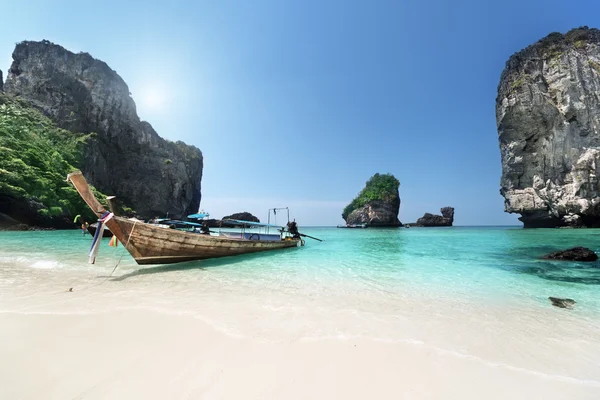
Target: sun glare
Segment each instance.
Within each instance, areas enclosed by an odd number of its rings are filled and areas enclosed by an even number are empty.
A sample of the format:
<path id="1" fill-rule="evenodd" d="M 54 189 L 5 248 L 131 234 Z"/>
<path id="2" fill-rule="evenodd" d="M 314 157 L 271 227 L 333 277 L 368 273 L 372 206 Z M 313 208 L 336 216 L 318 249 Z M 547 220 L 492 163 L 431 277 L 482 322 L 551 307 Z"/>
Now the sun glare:
<path id="1" fill-rule="evenodd" d="M 156 111 L 160 111 L 166 104 L 166 92 L 160 88 L 156 87 L 146 87 L 140 94 L 140 106 L 145 109 L 155 112 Z"/>

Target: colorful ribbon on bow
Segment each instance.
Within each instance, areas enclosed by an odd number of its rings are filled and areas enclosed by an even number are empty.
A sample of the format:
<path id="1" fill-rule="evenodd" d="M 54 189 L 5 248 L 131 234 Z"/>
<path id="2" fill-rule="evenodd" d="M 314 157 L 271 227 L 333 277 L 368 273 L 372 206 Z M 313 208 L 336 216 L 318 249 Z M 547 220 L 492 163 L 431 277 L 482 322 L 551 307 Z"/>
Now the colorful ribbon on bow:
<path id="1" fill-rule="evenodd" d="M 98 225 L 95 233 L 89 253 L 89 263 L 94 264 L 99 250 L 99 246 L 102 238 L 105 227 L 105 223 L 111 219 L 114 215 L 113 213 L 106 211 L 98 220 Z"/>

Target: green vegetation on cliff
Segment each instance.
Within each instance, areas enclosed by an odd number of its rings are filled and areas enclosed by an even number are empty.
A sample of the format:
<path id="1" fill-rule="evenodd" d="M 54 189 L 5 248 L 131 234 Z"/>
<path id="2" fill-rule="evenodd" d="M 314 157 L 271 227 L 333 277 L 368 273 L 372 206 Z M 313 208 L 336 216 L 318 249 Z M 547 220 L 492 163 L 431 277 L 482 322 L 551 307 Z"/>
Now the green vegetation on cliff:
<path id="1" fill-rule="evenodd" d="M 77 169 L 81 163 L 83 147 L 91 135 L 76 134 L 59 128 L 50 120 L 24 102 L 0 92 L 0 201 L 8 208 L 13 206 L 31 215 L 24 216 L 28 223 L 56 226 L 80 213 L 90 221 L 94 217 L 73 187 L 65 181 L 66 175 Z"/>
<path id="2" fill-rule="evenodd" d="M 356 198 L 344 208 L 342 216 L 345 219 L 355 210 L 374 200 L 390 201 L 396 197 L 400 183 L 392 174 L 381 174 L 377 173 L 367 181 L 365 186 Z"/>
<path id="3" fill-rule="evenodd" d="M 532 46 L 537 46 L 541 55 L 547 59 L 554 59 L 561 56 L 566 49 L 572 46 L 579 50 L 583 50 L 591 39 L 598 36 L 598 30 L 593 28 L 591 29 L 586 26 L 582 26 L 571 30 L 564 35 L 558 32 L 553 32 L 540 40 Z"/>

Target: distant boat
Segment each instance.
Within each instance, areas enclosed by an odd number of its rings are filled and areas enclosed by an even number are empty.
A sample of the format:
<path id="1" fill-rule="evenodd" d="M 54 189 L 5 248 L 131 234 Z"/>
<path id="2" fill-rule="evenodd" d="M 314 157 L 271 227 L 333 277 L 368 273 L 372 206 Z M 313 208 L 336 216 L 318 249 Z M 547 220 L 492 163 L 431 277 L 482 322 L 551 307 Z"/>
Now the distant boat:
<path id="1" fill-rule="evenodd" d="M 359 228 L 361 229 L 368 228 L 368 225 L 365 223 L 361 224 L 354 224 L 338 225 L 337 228 Z"/>
<path id="2" fill-rule="evenodd" d="M 242 221 L 236 221 L 246 224 L 265 227 L 266 234 L 248 234 L 243 230 L 237 236 L 230 232 L 216 236 L 209 233 L 200 233 L 172 228 L 167 228 L 137 220 L 127 219 L 107 212 L 94 196 L 80 171 L 68 175 L 67 179 L 71 181 L 83 199 L 98 217 L 104 219 L 104 223 L 129 252 L 137 263 L 141 265 L 152 264 L 164 264 L 229 256 L 295 247 L 305 244 L 301 237 L 311 237 L 310 236 L 299 233 L 295 222 L 288 222 L 287 229 L 280 226 Z M 268 233 L 269 228 L 277 228 L 277 234 Z"/>
<path id="3" fill-rule="evenodd" d="M 87 229 L 91 236 L 94 236 L 96 232 L 98 225 L 97 221 L 96 223 L 95 223 L 88 225 Z M 103 232 L 103 237 L 105 238 L 112 237 L 113 235 L 109 228 L 107 227 L 106 226 Z"/>

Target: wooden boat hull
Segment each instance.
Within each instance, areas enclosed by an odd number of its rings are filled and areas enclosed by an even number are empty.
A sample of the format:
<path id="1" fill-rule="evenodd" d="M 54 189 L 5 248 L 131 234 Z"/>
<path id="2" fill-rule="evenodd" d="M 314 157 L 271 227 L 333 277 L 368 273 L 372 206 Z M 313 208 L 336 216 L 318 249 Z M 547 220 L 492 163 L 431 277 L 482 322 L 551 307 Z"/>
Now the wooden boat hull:
<path id="1" fill-rule="evenodd" d="M 189 232 L 166 228 L 136 220 L 115 216 L 105 222 L 106 226 L 126 248 L 139 265 L 158 264 L 165 264 L 230 256 L 296 247 L 303 242 L 298 238 L 287 237 L 279 241 L 267 240 L 260 240 L 236 239 Z M 83 199 L 97 216 L 102 216 L 106 211 L 104 207 L 94 196 L 81 172 L 75 172 L 68 175 L 67 179 L 71 181 Z"/>
<path id="2" fill-rule="evenodd" d="M 236 239 L 193 233 L 160 227 L 119 217 L 113 217 L 109 223 L 113 220 L 117 223 L 123 234 L 123 243 L 127 244 L 127 248 L 135 248 L 137 255 L 132 254 L 139 265 L 153 264 L 164 264 L 231 256 L 294 247 L 298 246 L 300 240 L 294 239 L 271 241 Z"/>

